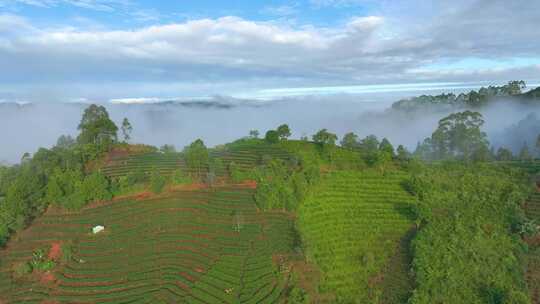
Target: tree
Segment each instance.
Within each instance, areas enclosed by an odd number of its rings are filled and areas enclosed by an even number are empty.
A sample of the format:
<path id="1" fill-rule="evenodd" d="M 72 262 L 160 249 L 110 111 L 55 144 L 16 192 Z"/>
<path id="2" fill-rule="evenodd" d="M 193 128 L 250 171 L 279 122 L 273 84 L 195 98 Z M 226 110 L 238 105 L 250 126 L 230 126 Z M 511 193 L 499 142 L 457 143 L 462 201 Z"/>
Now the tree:
<path id="1" fill-rule="evenodd" d="M 383 153 L 386 153 L 392 156 L 394 156 L 394 148 L 390 142 L 387 138 L 383 138 L 383 139 L 379 145 L 379 151 Z"/>
<path id="2" fill-rule="evenodd" d="M 259 137 L 259 131 L 257 130 L 250 130 L 249 133 L 249 137 L 255 139 Z"/>
<path id="3" fill-rule="evenodd" d="M 80 133 L 77 139 L 80 144 L 90 144 L 107 145 L 116 141 L 118 128 L 110 118 L 108 113 L 105 107 L 91 104 L 84 112 L 80 123 L 78 127 Z"/>
<path id="4" fill-rule="evenodd" d="M 496 159 L 500 161 L 510 161 L 514 158 L 513 157 L 512 151 L 506 148 L 502 147 L 500 147 L 497 151 Z"/>
<path id="5" fill-rule="evenodd" d="M 58 148 L 65 149 L 69 149 L 73 148 L 76 144 L 76 141 L 69 135 L 61 135 L 57 140 L 56 147 Z"/>
<path id="6" fill-rule="evenodd" d="M 413 154 L 414 157 L 418 159 L 428 160 L 432 160 L 434 155 L 431 143 L 431 138 L 427 138 L 422 142 L 418 142 L 415 150 Z"/>
<path id="7" fill-rule="evenodd" d="M 402 145 L 399 145 L 396 151 L 397 153 L 396 157 L 398 161 L 403 162 L 405 162 L 409 160 L 411 156 L 409 151 Z"/>
<path id="8" fill-rule="evenodd" d="M 124 139 L 125 143 L 129 141 L 131 137 L 131 133 L 133 129 L 132 126 L 127 118 L 124 118 L 122 122 L 121 129 Z"/>
<path id="9" fill-rule="evenodd" d="M 518 95 L 522 93 L 522 90 L 526 88 L 526 83 L 522 80 L 518 81 L 510 81 L 507 85 L 503 86 L 503 92 L 509 95 Z"/>
<path id="10" fill-rule="evenodd" d="M 483 149 L 488 146 L 487 135 L 480 130 L 484 123 L 482 115 L 477 112 L 465 111 L 451 114 L 440 120 L 438 127 L 431 137 L 431 147 L 433 151 L 435 159 L 456 158 L 460 158 L 466 160 L 470 160 L 475 150 Z"/>
<path id="11" fill-rule="evenodd" d="M 60 203 L 60 202 L 64 195 L 62 188 L 61 176 L 62 174 L 61 172 L 58 168 L 55 173 L 49 179 L 48 183 L 47 183 L 45 200 L 50 203 Z"/>
<path id="12" fill-rule="evenodd" d="M 529 150 L 529 148 L 526 142 L 523 145 L 522 149 L 520 151 L 519 155 L 519 159 L 522 161 L 528 161 L 532 159 L 532 156 Z"/>
<path id="13" fill-rule="evenodd" d="M 103 174 L 99 172 L 94 172 L 84 178 L 81 189 L 82 195 L 85 202 L 98 201 L 106 201 L 112 199 L 112 195 L 109 190 L 109 182 L 107 178 Z"/>
<path id="14" fill-rule="evenodd" d="M 360 151 L 364 159 L 368 165 L 373 165 L 378 162 L 379 154 L 379 148 L 380 144 L 376 136 L 374 135 L 370 135 L 361 140 L 360 145 Z"/>
<path id="15" fill-rule="evenodd" d="M 274 144 L 279 142 L 279 135 L 277 131 L 273 130 L 270 130 L 266 132 L 265 136 L 265 140 L 267 143 Z"/>
<path id="16" fill-rule="evenodd" d="M 171 153 L 175 153 L 176 151 L 176 149 L 174 145 L 170 145 L 166 144 L 162 146 L 161 146 L 159 150 L 163 153 L 167 153 L 165 154 Z"/>
<path id="17" fill-rule="evenodd" d="M 316 134 L 312 136 L 313 141 L 318 144 L 323 145 L 334 145 L 337 140 L 337 135 L 329 132 L 328 131 L 327 129 L 321 129 L 321 130 L 316 133 Z"/>
<path id="18" fill-rule="evenodd" d="M 21 158 L 21 163 L 29 162 L 31 159 L 31 154 L 27 152 L 25 152 Z"/>
<path id="19" fill-rule="evenodd" d="M 352 132 L 348 132 L 350 133 L 346 133 L 341 141 L 341 146 L 344 148 L 352 150 L 353 149 L 358 147 L 359 145 L 358 140 L 359 136 Z"/>
<path id="20" fill-rule="evenodd" d="M 475 162 L 484 162 L 489 161 L 493 159 L 493 154 L 488 147 L 488 145 L 481 145 L 471 153 L 471 160 Z"/>
<path id="21" fill-rule="evenodd" d="M 288 125 L 286 124 L 281 124 L 277 129 L 278 136 L 280 139 L 281 140 L 285 140 L 292 135 Z"/>
<path id="22" fill-rule="evenodd" d="M 204 143 L 201 139 L 197 139 L 192 143 L 184 149 L 184 154 L 186 161 L 187 165 L 192 169 L 197 170 L 198 177 L 202 177 L 201 172 L 204 168 L 205 171 L 208 167 L 209 161 L 209 154 L 207 149 Z"/>

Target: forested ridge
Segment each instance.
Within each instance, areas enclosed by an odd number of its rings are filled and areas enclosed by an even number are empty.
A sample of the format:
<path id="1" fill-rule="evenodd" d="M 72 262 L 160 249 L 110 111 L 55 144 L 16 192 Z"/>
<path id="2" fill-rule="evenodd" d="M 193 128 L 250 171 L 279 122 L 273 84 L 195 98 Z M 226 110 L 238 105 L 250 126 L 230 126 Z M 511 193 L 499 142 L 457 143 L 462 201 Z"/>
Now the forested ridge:
<path id="1" fill-rule="evenodd" d="M 535 145 L 525 146 L 517 153 L 501 145 L 496 151 L 484 131 L 485 118 L 472 107 L 442 117 L 434 131 L 412 151 L 372 135 L 361 138 L 351 131 L 341 138 L 323 127 L 309 138 L 291 139 L 292 131 L 286 123 L 261 135 L 257 129 L 233 143 L 210 148 L 199 138 L 179 151 L 172 145 L 157 147 L 131 143 L 132 126 L 126 117 L 117 127 L 103 106 L 91 105 L 83 113 L 77 138 L 62 135 L 54 147 L 23 155 L 19 165 L 0 167 L 0 244 L 5 247 L 0 252 L 0 301 L 16 302 L 52 300 L 59 302 L 125 301 L 140 302 L 174 302 L 180 299 L 190 303 L 538 303 L 535 263 L 538 228 L 535 210 L 536 180 L 540 170 L 540 129 Z M 396 103 L 393 109 L 407 109 L 427 103 L 464 103 L 474 107 L 497 97 L 527 98 L 535 93 L 522 93 L 525 83 L 512 82 L 505 86 L 488 88 L 462 95 L 425 96 Z M 103 224 L 105 232 L 93 235 L 90 229 Z M 104 274 L 118 266 L 117 273 Z"/>

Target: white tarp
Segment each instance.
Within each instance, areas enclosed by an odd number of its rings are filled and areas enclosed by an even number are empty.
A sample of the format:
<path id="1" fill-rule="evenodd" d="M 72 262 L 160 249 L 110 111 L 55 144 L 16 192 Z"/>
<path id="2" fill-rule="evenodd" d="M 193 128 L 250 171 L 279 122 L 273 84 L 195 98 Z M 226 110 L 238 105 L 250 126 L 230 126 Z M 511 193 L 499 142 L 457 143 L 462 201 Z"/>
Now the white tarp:
<path id="1" fill-rule="evenodd" d="M 99 225 L 94 227 L 93 228 L 92 230 L 93 234 L 96 234 L 104 230 L 106 228 L 103 226 Z"/>

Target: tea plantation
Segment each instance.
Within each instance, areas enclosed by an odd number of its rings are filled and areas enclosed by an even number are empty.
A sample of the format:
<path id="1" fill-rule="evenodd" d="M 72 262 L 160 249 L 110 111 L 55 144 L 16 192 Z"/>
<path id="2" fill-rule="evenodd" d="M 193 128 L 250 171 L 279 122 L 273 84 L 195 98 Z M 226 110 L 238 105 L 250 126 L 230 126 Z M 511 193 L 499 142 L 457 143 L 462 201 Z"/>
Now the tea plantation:
<path id="1" fill-rule="evenodd" d="M 312 196 L 308 197 L 299 210 L 299 226 L 305 246 L 309 249 L 306 253 L 308 259 L 320 266 L 324 278 L 321 284 L 322 292 L 334 292 L 340 303 L 404 303 L 411 288 L 409 283 L 407 259 L 408 245 L 400 246 L 401 241 L 413 227 L 410 205 L 413 198 L 400 185 L 407 176 L 402 172 L 394 171 L 383 174 L 373 170 L 367 170 L 363 172 L 345 171 L 336 171 L 326 175 Z M 392 285 L 383 294 L 384 283 Z M 385 272 L 385 267 L 393 267 Z M 400 279 L 393 281 L 392 277 Z"/>
<path id="2" fill-rule="evenodd" d="M 208 190 L 177 192 L 162 197 L 139 200 L 127 200 L 86 209 L 79 213 L 72 214 L 49 212 L 36 221 L 30 228 L 17 236 L 8 249 L 0 253 L 0 298 L 16 303 L 40 303 L 45 300 L 69 303 L 162 303 L 276 303 L 282 298 L 289 274 L 278 272 L 279 266 L 273 262 L 272 255 L 289 253 L 293 242 L 292 223 L 289 217 L 278 213 L 261 213 L 257 211 L 253 202 L 251 189 L 233 188 L 224 188 L 217 190 Z M 12 267 L 18 263 L 30 260 L 37 249 L 44 247 L 48 253 L 55 244 L 60 244 L 62 249 L 61 257 L 55 259 L 56 266 L 41 277 L 24 277 L 18 280 L 12 277 Z M 91 228 L 101 224 L 106 230 L 97 234 L 91 234 Z"/>

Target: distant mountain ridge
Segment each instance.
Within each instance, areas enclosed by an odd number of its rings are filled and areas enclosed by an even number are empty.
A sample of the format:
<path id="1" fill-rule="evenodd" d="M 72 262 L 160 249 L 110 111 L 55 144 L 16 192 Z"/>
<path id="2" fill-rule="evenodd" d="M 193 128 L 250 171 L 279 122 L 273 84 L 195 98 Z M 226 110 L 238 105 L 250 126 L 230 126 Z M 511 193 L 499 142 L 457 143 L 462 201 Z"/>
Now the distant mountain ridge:
<path id="1" fill-rule="evenodd" d="M 473 90 L 468 93 L 462 93 L 457 95 L 453 93 L 444 93 L 437 95 L 422 95 L 406 99 L 400 100 L 392 104 L 392 109 L 400 111 L 412 111 L 435 108 L 440 109 L 465 108 L 479 108 L 495 101 L 498 101 L 511 99 L 517 102 L 525 103 L 536 102 L 540 102 L 540 87 L 524 92 L 526 85 L 524 81 L 511 81 L 507 84 L 502 86 L 497 86 L 481 87 L 478 91 Z"/>

